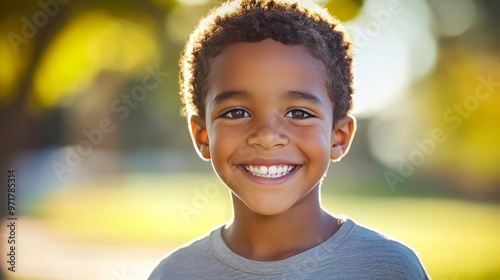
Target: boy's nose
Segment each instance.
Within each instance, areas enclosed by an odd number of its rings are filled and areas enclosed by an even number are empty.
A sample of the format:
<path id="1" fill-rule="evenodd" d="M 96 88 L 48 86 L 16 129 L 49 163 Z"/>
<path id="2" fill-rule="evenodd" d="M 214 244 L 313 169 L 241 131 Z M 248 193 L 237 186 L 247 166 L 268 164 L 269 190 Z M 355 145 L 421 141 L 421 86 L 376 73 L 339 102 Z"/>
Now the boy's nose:
<path id="1" fill-rule="evenodd" d="M 271 121 L 257 128 L 258 129 L 247 138 L 247 143 L 252 146 L 260 146 L 266 149 L 270 149 L 274 147 L 287 145 L 289 142 L 289 138 L 283 134 L 283 124 L 280 124 L 278 120 L 274 119 L 274 121 Z"/>

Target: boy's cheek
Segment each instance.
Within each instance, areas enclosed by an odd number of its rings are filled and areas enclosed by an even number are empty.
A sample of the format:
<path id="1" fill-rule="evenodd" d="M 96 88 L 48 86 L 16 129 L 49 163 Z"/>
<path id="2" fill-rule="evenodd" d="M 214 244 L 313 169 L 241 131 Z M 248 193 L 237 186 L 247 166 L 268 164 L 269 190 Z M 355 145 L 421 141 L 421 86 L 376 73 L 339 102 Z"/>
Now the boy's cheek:
<path id="1" fill-rule="evenodd" d="M 309 146 L 317 146 L 318 148 L 324 146 L 330 146 L 330 144 L 332 133 L 328 129 L 321 127 L 310 127 L 306 128 L 297 129 L 296 133 L 291 134 L 291 138 L 297 143 L 301 145 L 305 144 Z"/>

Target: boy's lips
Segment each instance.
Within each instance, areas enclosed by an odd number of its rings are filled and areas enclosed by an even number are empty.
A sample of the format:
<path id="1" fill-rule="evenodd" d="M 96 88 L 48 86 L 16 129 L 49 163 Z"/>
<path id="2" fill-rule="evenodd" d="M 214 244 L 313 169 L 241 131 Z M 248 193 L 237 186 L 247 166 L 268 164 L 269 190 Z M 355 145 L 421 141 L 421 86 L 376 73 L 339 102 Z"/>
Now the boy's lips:
<path id="1" fill-rule="evenodd" d="M 255 183 L 262 185 L 279 185 L 284 183 L 294 176 L 302 166 L 302 165 L 279 164 L 275 165 L 256 165 L 239 165 L 239 168 L 246 177 Z M 265 174 L 260 171 L 266 171 L 265 168 L 267 168 L 267 172 Z M 277 172 L 274 174 L 270 174 L 269 171 L 272 173 Z M 279 174 L 278 171 L 282 171 Z"/>
<path id="2" fill-rule="evenodd" d="M 257 183 L 262 184 L 280 184 L 284 182 L 294 174 L 302 165 L 290 161 L 275 159 L 262 159 L 258 160 L 254 160 L 238 164 L 237 165 L 243 172 L 248 178 Z"/>
<path id="3" fill-rule="evenodd" d="M 267 178 L 279 178 L 284 176 L 293 171 L 297 166 L 298 165 L 279 164 L 277 165 L 243 165 L 243 168 L 249 173 L 255 176 Z"/>

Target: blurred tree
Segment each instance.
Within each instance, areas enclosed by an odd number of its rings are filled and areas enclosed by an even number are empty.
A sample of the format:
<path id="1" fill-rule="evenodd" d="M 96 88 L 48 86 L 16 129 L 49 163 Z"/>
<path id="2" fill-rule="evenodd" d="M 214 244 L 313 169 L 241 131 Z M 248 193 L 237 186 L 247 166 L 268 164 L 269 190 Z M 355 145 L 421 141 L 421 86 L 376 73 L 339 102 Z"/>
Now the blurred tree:
<path id="1" fill-rule="evenodd" d="M 4 136 L 1 141 L 2 167 L 6 166 L 12 156 L 25 149 L 29 150 L 50 145 L 59 144 L 63 139 L 51 135 L 60 135 L 62 131 L 55 131 L 50 127 L 51 115 L 68 94 L 82 93 L 82 88 L 94 80 L 101 71 L 111 71 L 123 73 L 115 76 L 123 82 L 132 71 L 137 75 L 149 63 L 161 64 L 158 50 L 169 44 L 158 26 L 162 26 L 165 13 L 177 4 L 172 1 L 162 1 L 161 10 L 154 1 L 53 1 L 18 1 L 14 2 L 4 1 L 0 4 L 0 25 L 4 35 L 0 40 L 1 52 L 7 62 L 6 70 L 0 72 L 0 95 L 0 130 Z M 115 94 L 121 89 L 118 85 Z"/>
<path id="2" fill-rule="evenodd" d="M 498 162 L 500 162 L 500 136 L 499 113 L 500 101 L 500 76 L 496 75 L 500 72 L 500 57 L 490 53 L 479 52 L 456 45 L 442 46 L 442 54 L 435 73 L 426 83 L 422 83 L 418 90 L 419 96 L 417 100 L 423 120 L 427 119 L 433 127 L 442 129 L 446 132 L 447 141 L 436 148 L 437 153 L 429 158 L 429 168 L 435 173 L 439 173 L 446 178 L 455 186 L 475 196 L 490 196 L 494 194 L 500 195 L 500 175 L 498 171 Z"/>
<path id="3" fill-rule="evenodd" d="M 500 2 L 488 0 L 479 0 L 475 2 L 479 14 L 477 22 L 468 32 L 452 38 L 441 38 L 440 47 L 440 54 L 435 72 L 431 77 L 417 86 L 416 95 L 416 105 L 419 109 L 419 117 L 422 121 L 427 120 L 430 127 L 441 128 L 445 131 L 447 138 L 445 143 L 439 145 L 437 152 L 430 157 L 428 169 L 433 174 L 446 179 L 453 186 L 474 197 L 491 198 L 500 198 L 500 175 L 498 167 L 500 160 L 500 126 L 497 120 L 500 118 L 500 74 L 500 53 L 498 52 L 500 44 L 500 22 L 496 15 L 500 9 Z"/>

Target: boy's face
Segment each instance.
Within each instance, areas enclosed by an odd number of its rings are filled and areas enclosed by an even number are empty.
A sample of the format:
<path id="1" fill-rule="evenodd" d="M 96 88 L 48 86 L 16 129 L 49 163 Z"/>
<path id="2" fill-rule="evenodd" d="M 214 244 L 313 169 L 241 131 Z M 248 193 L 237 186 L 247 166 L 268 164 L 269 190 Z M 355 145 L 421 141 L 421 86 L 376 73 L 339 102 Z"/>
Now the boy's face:
<path id="1" fill-rule="evenodd" d="M 333 128 L 333 107 L 326 88 L 324 67 L 322 63 L 311 56 L 303 46 L 287 46 L 270 39 L 255 43 L 239 43 L 228 46 L 214 61 L 211 66 L 209 79 L 210 85 L 205 101 L 206 116 L 190 116 L 191 132 L 195 144 L 201 157 L 211 161 L 215 171 L 221 179 L 243 203 L 255 212 L 266 215 L 273 215 L 282 213 L 292 207 L 317 186 L 328 167 L 331 160 L 339 160 L 348 149 L 355 127 L 353 118 L 347 117 L 341 120 Z"/>

